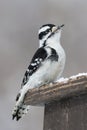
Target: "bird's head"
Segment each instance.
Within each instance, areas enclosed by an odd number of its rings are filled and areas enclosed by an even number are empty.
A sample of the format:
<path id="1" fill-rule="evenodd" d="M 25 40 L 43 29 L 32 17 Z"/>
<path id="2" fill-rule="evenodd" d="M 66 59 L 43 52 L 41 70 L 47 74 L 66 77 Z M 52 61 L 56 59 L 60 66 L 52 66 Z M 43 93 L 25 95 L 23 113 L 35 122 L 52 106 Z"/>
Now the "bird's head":
<path id="1" fill-rule="evenodd" d="M 54 41 L 52 42 L 56 41 L 59 42 L 61 34 L 61 29 L 64 25 L 63 23 L 61 26 L 57 26 L 53 24 L 46 24 L 40 27 L 38 35 L 40 43 L 40 47 L 45 46 L 47 45 L 48 41 Z"/>

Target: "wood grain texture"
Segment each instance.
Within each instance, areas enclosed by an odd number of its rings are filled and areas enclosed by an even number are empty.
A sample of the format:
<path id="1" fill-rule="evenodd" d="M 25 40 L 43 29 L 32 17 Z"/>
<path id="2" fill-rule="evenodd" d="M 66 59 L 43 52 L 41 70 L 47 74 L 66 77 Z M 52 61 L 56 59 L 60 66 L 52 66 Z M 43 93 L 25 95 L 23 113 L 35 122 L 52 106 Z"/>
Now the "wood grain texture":
<path id="1" fill-rule="evenodd" d="M 24 99 L 24 103 L 29 105 L 33 105 L 48 104 L 50 102 L 52 102 L 56 100 L 58 101 L 64 98 L 70 97 L 73 96 L 82 94 L 87 93 L 87 75 L 80 75 L 82 76 L 78 76 L 75 78 L 70 78 L 66 81 L 68 82 L 63 81 L 58 83 L 50 84 L 44 86 L 38 87 L 40 88 L 35 88 L 31 89 L 27 92 L 25 97 Z"/>
<path id="2" fill-rule="evenodd" d="M 63 99 L 59 101 L 55 101 L 45 105 L 44 123 L 44 129 L 42 130 L 87 130 L 87 94 L 83 94 L 81 95 L 75 96 L 67 98 L 68 99 Z"/>

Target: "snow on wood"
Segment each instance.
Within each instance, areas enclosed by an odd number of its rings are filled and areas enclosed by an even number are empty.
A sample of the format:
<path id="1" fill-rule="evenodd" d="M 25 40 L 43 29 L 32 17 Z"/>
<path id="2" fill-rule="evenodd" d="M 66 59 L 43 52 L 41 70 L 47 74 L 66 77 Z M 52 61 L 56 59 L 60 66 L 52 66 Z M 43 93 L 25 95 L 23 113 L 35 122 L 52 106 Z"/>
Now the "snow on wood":
<path id="1" fill-rule="evenodd" d="M 58 83 L 64 82 L 65 83 L 72 79 L 75 79 L 81 76 L 87 76 L 87 73 L 79 73 L 79 74 L 71 76 L 72 77 L 66 78 L 62 77 L 62 78 L 56 80 L 55 82 L 60 82 Z"/>
<path id="2" fill-rule="evenodd" d="M 82 94 L 87 93 L 87 73 L 80 73 L 77 75 L 75 75 L 68 78 L 61 78 L 57 80 L 56 81 L 53 85 L 52 83 L 44 86 L 42 86 L 38 88 L 34 88 L 29 90 L 25 97 L 24 102 L 24 103 L 29 105 L 33 105 L 48 104 L 46 103 L 51 102 L 55 100 L 61 100 L 63 98 L 67 98 L 72 96 L 76 96 Z"/>

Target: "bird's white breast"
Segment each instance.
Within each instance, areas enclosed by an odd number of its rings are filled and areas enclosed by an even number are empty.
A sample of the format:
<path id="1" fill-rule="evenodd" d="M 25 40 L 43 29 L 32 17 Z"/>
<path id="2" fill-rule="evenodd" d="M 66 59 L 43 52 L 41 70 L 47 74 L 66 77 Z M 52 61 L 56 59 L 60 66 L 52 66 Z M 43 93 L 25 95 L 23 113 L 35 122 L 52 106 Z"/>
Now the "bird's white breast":
<path id="1" fill-rule="evenodd" d="M 53 40 L 49 41 L 49 43 L 50 47 L 54 48 L 56 51 L 58 55 L 58 59 L 57 66 L 56 65 L 54 70 L 55 70 L 57 71 L 53 73 L 57 73 L 57 77 L 58 79 L 61 75 L 64 69 L 66 57 L 65 52 L 63 48 L 60 43 L 60 40 L 59 42 L 57 41 L 51 41 Z"/>

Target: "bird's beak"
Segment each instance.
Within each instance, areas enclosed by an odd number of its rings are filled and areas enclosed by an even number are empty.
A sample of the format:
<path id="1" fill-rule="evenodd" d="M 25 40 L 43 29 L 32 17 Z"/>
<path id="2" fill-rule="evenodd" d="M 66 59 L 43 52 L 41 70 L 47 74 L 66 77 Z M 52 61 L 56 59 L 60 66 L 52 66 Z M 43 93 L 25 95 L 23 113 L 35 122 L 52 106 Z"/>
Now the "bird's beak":
<path id="1" fill-rule="evenodd" d="M 58 26 L 58 29 L 62 29 L 60 28 L 64 27 L 64 24 L 60 25 L 62 26 Z"/>
<path id="2" fill-rule="evenodd" d="M 61 29 L 64 25 L 63 23 L 61 26 L 54 26 L 52 29 L 52 33 L 55 33 L 56 31 Z"/>

